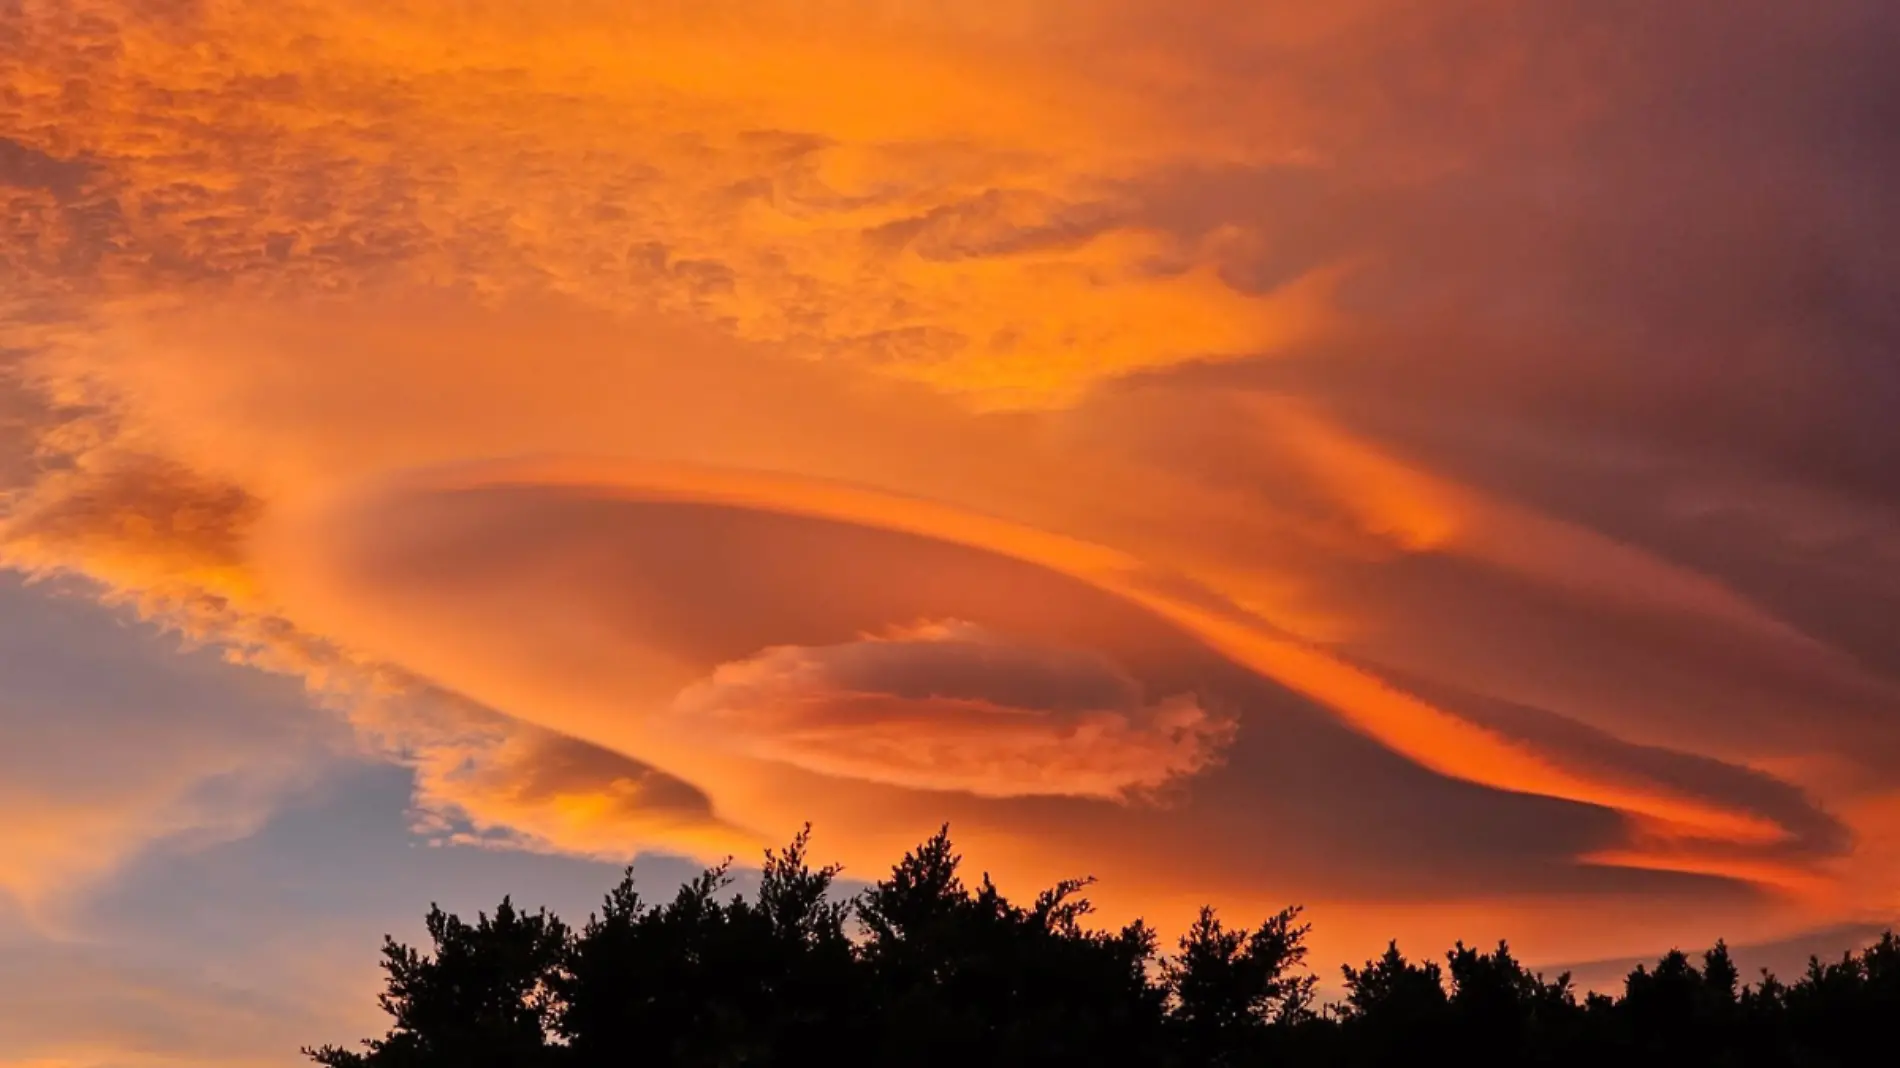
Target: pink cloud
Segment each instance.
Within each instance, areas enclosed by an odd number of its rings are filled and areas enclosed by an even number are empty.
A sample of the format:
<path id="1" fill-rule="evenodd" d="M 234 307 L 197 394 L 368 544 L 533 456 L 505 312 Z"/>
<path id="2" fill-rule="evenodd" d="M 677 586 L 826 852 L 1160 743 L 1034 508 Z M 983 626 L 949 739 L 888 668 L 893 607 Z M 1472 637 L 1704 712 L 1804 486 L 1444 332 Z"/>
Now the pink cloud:
<path id="1" fill-rule="evenodd" d="M 1238 729 L 1234 716 L 1206 710 L 1191 693 L 1146 703 L 1139 684 L 1103 656 L 1079 650 L 1020 645 L 972 624 L 951 620 L 894 630 L 888 634 L 824 647 L 776 646 L 718 668 L 680 693 L 671 707 L 679 728 L 758 758 L 781 761 L 819 773 L 923 789 L 957 790 L 994 798 L 1037 794 L 1120 799 L 1142 795 L 1211 766 Z"/>

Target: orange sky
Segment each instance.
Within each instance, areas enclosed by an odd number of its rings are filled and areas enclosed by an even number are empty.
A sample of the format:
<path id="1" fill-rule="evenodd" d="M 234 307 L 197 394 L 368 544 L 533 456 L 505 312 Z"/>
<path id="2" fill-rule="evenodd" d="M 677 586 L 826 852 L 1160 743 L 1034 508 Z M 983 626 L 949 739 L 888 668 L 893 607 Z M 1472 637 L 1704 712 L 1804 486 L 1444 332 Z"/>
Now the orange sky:
<path id="1" fill-rule="evenodd" d="M 865 878 L 947 818 L 967 855 L 1012 891 L 1092 872 L 1105 913 L 1176 925 L 1204 900 L 1247 915 L 1307 904 L 1321 962 L 1506 935 L 1532 961 L 1605 961 L 1710 940 L 1837 949 L 1893 918 L 1900 803 L 1900 506 L 1893 310 L 1900 152 L 1885 122 L 1900 85 L 1873 48 L 1893 19 L 1871 0 L 1677 5 L 1366 0 L 1335 4 L 1043 0 L 991 7 L 905 0 L 725 3 L 18 0 L 0 28 L 1 564 L 50 585 L 10 588 L 0 772 L 0 939 L 88 990 L 156 991 L 181 967 L 209 984 L 163 1003 L 197 1028 L 100 1032 L 59 1014 L 0 1026 L 0 1067 L 284 1064 L 337 997 L 368 1005 L 375 942 L 430 895 L 335 906 L 354 954 L 291 941 L 230 958 L 157 940 L 166 856 L 220 857 L 202 899 L 235 916 L 292 908 L 260 887 L 313 853 L 298 833 L 427 844 L 494 877 L 578 886 L 634 856 L 751 857 L 813 820 L 817 847 Z M 344 818 L 317 800 L 352 775 L 397 775 L 395 807 Z M 283 1003 L 246 1000 L 265 972 L 309 975 Z M 368 850 L 324 879 L 396 881 Z M 83 954 L 139 946 L 137 977 Z M 181 695 L 146 708 L 147 673 Z"/>

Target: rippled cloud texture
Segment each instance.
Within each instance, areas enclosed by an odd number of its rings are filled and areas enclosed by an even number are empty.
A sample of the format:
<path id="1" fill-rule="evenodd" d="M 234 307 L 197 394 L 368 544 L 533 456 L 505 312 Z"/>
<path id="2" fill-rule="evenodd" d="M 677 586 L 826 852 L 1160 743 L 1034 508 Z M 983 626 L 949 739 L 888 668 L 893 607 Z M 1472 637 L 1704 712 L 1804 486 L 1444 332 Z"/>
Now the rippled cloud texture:
<path id="1" fill-rule="evenodd" d="M 1891 294 L 1900 272 L 1900 76 L 1885 55 L 1900 19 L 1879 0 L 1330 4 L 1048 0 L 1002 5 L 875 0 L 701 4 L 6 0 L 0 3 L 0 472 L 10 488 L 0 558 L 23 573 L 79 577 L 103 600 L 308 687 L 313 715 L 347 721 L 359 752 L 409 768 L 417 832 L 441 842 L 615 861 L 643 852 L 748 857 L 812 819 L 823 849 L 863 876 L 943 821 L 1006 888 L 1093 872 L 1105 910 L 1175 924 L 1202 899 L 1247 912 L 1307 902 L 1326 958 L 1507 933 L 1533 959 L 1605 960 L 1710 938 L 1771 943 L 1891 921 L 1900 902 L 1900 317 Z M 0 788 L 11 836 L 0 888 L 27 913 L 196 817 L 191 784 L 242 760 L 250 814 L 306 769 L 247 757 L 256 739 L 149 716 L 165 773 L 112 780 L 139 818 L 86 780 Z M 107 768 L 146 742 L 104 731 L 77 750 L 24 715 L 0 748 Z M 202 818 L 227 838 L 251 825 L 222 808 Z"/>

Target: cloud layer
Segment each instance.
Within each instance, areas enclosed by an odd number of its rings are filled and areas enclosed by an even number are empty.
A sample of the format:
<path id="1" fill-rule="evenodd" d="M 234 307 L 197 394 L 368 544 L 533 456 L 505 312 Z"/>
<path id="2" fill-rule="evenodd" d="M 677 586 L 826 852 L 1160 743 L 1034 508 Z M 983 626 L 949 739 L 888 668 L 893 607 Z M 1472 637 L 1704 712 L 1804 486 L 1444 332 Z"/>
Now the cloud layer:
<path id="1" fill-rule="evenodd" d="M 1601 960 L 1715 936 L 1766 943 L 1892 919 L 1900 832 L 1900 507 L 1892 281 L 1900 272 L 1889 4 L 1354 1 L 1330 5 L 1039 1 L 1003 9 L 851 0 L 650 9 L 575 0 L 533 6 L 21 0 L 0 28 L 0 475 L 8 495 L 0 553 L 18 571 L 82 576 L 98 596 L 304 685 L 376 757 L 410 769 L 414 825 L 435 841 L 610 859 L 645 850 L 741 856 L 812 819 L 847 865 L 864 870 L 950 817 L 966 850 L 1008 884 L 1097 873 L 1107 909 L 1175 922 L 1204 897 L 1249 910 L 1306 900 L 1342 958 L 1383 941 L 1497 936 L 1545 959 Z M 164 715 L 144 726 L 179 754 L 133 794 L 163 810 L 254 748 Z M 168 822 L 86 856 L 15 845 L 14 895 L 106 873 Z M 58 737 L 37 703 L 0 722 L 29 766 L 125 759 L 120 743 Z M 109 790 L 3 802 L 79 812 Z"/>

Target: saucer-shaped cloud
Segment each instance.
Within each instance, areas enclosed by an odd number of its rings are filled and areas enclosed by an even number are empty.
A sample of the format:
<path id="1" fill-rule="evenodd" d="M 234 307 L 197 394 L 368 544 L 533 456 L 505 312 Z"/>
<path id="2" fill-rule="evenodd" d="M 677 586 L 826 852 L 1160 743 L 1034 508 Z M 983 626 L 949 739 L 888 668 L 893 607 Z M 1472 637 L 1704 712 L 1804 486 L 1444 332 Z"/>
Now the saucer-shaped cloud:
<path id="1" fill-rule="evenodd" d="M 777 646 L 720 667 L 682 692 L 672 708 L 686 730 L 696 730 L 755 757 L 778 760 L 824 774 L 918 788 L 963 791 L 983 796 L 1055 795 L 1112 798 L 1148 791 L 1210 766 L 1236 732 L 1234 716 L 1206 709 L 1189 693 L 1146 702 L 1140 685 L 1108 659 L 1092 651 L 1018 644 L 975 625 L 953 620 L 902 629 L 885 636 L 817 647 Z"/>
<path id="2" fill-rule="evenodd" d="M 421 731 L 413 721 L 401 724 L 416 777 L 415 801 L 421 825 L 438 842 L 569 854 L 619 863 L 648 850 L 688 854 L 751 853 L 757 842 L 715 818 L 710 799 L 694 786 L 620 754 L 489 714 L 478 729 Z"/>
<path id="3" fill-rule="evenodd" d="M 1691 4 L 1618 21 L 1580 3 L 1239 5 L 1206 19 L 1156 0 L 954 5 L 738 0 L 730 5 L 445 5 L 359 0 L 303 5 L 26 0 L 0 29 L 1 562 L 75 576 L 247 661 L 292 671 L 415 770 L 417 807 L 487 842 L 598 857 L 663 846 L 722 856 L 732 827 L 772 842 L 812 819 L 836 858 L 862 873 L 950 818 L 968 857 L 1018 886 L 1089 872 L 1151 921 L 1303 900 L 1346 960 L 1384 945 L 1509 936 L 1529 954 L 1581 961 L 1727 937 L 1739 945 L 1893 914 L 1900 854 L 1900 504 L 1893 197 L 1891 3 L 1730 0 L 1717 27 Z M 109 871 L 119 812 L 167 811 L 194 769 L 253 754 L 128 698 L 123 716 L 180 748 L 104 727 L 74 741 L 68 703 L 22 703 L 7 742 L 15 820 L 63 873 Z M 94 799 L 83 778 L 18 789 L 77 752 L 93 770 L 157 764 L 164 773 L 96 823 L 23 820 L 22 793 Z M 414 719 L 411 682 L 491 711 L 494 729 Z M 951 641 L 881 628 L 952 618 L 985 628 L 983 670 Z M 1140 685 L 1077 681 L 1063 649 L 1090 649 Z M 1117 804 L 1173 777 L 1168 806 Z M 1208 712 L 1246 720 L 1226 747 Z"/>

